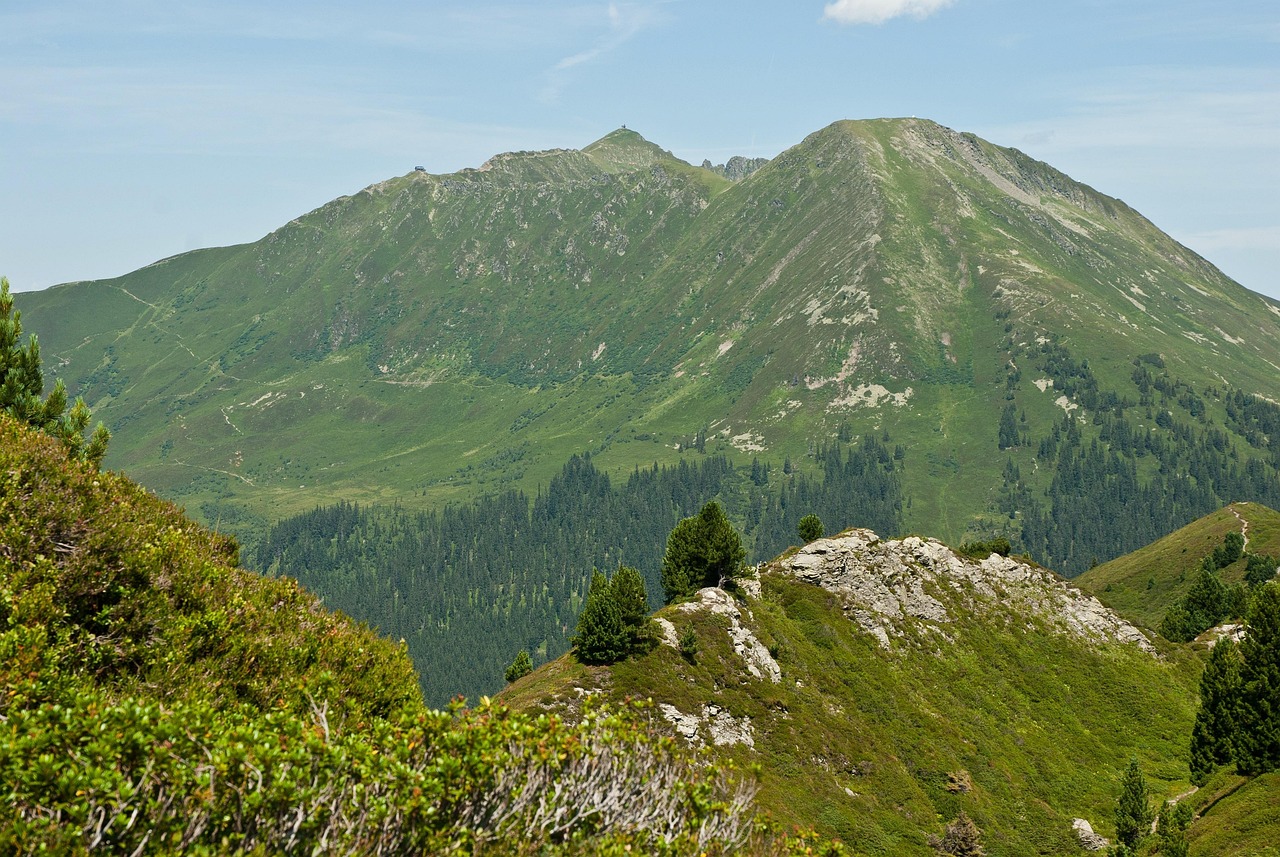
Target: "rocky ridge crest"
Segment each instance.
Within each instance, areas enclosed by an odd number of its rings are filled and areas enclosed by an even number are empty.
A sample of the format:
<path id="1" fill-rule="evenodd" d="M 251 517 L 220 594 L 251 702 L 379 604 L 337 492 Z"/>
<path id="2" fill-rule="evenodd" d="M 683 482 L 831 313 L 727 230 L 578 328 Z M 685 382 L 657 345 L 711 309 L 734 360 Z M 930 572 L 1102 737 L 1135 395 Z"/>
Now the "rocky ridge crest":
<path id="1" fill-rule="evenodd" d="M 781 573 L 825 589 L 841 597 L 845 614 L 861 628 L 876 637 L 882 649 L 892 649 L 894 639 L 902 640 L 911 625 L 950 641 L 945 627 L 954 621 L 956 607 L 984 614 L 1003 613 L 1006 621 L 1026 622 L 1034 616 L 1056 630 L 1095 643 L 1113 642 L 1131 644 L 1153 655 L 1156 650 L 1144 633 L 1092 597 L 1046 569 L 1009 557 L 993 554 L 982 560 L 964 558 L 939 541 L 914 536 L 884 541 L 868 529 L 851 529 L 831 538 L 819 539 L 765 567 L 765 573 Z"/>

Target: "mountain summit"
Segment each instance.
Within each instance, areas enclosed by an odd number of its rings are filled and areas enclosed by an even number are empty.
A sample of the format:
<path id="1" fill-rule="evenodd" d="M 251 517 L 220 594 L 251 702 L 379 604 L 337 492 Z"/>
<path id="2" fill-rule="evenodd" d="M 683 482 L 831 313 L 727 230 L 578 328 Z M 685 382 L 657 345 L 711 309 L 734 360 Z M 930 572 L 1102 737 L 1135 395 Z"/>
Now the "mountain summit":
<path id="1" fill-rule="evenodd" d="M 841 430 L 889 435 L 901 447 L 907 526 L 953 539 L 1004 529 L 1039 550 L 1059 536 L 1038 532 L 1026 495 L 1048 506 L 1055 464 L 1035 453 L 1066 416 L 1079 421 L 1085 449 L 1105 413 L 1123 417 L 1126 439 L 1159 430 L 1180 443 L 1174 424 L 1226 425 L 1239 467 L 1269 455 L 1227 420 L 1224 394 L 1272 395 L 1280 365 L 1280 306 L 1242 288 L 1126 206 L 1021 153 L 922 119 L 885 119 L 831 124 L 737 181 L 680 160 L 625 128 L 582 149 L 497 155 L 481 167 L 443 176 L 414 171 L 333 201 L 249 245 L 184 253 L 115 280 L 72 284 L 18 296 L 24 317 L 63 376 L 116 434 L 108 462 L 203 515 L 244 530 L 337 499 L 433 506 L 505 487 L 544 485 L 572 453 L 590 451 L 598 466 L 618 472 L 679 457 L 695 437 L 740 460 L 806 463 L 815 444 Z M 1124 552 L 1083 542 L 1042 549 L 1072 568 Z M 1169 529 L 1240 491 L 1233 481 L 1198 481 L 1211 487 Z"/>

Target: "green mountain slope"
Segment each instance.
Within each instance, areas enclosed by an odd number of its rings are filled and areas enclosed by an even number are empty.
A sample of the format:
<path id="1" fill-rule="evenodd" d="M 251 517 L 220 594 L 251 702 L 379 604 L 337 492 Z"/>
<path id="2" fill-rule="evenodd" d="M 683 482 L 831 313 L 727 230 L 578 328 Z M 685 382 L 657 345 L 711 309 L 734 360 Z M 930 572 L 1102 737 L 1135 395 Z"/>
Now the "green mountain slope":
<path id="1" fill-rule="evenodd" d="M 0 596 L 0 626 L 5 665 L 0 676 L 0 707 L 57 700 L 75 690 L 100 690 L 113 699 L 137 695 L 165 704 L 200 702 L 228 708 L 242 703 L 263 709 L 278 707 L 298 713 L 310 711 L 309 694 L 327 693 L 336 683 L 344 690 L 334 701 L 334 715 L 365 717 L 385 714 L 422 701 L 407 653 L 342 615 L 322 610 L 316 598 L 289 581 L 264 578 L 238 567 L 238 548 L 232 539 L 199 528 L 174 507 L 123 477 L 68 460 L 63 444 L 0 414 Z"/>
<path id="2" fill-rule="evenodd" d="M 800 856 L 816 840 L 766 831 L 756 821 L 750 787 L 730 771 L 708 766 L 664 741 L 625 707 L 597 710 L 571 724 L 552 717 L 522 715 L 484 701 L 473 710 L 426 711 L 404 650 L 321 605 L 292 581 L 268 579 L 237 568 L 235 543 L 195 524 L 136 484 L 70 458 L 64 444 L 0 413 L 0 742 L 0 852 L 7 854 L 380 854 L 575 855 L 628 852 L 697 855 L 750 852 Z"/>
<path id="3" fill-rule="evenodd" d="M 1221 545 L 1227 533 L 1241 533 L 1246 537 L 1245 551 L 1280 557 L 1280 513 L 1255 503 L 1234 503 L 1229 506 L 1195 521 L 1148 546 L 1091 569 L 1074 580 L 1076 584 L 1125 616 L 1150 628 L 1157 628 L 1167 609 L 1178 599 L 1185 596 L 1203 559 Z M 1223 582 L 1237 584 L 1243 580 L 1246 562 L 1241 558 L 1219 572 Z"/>
<path id="4" fill-rule="evenodd" d="M 908 450 L 903 473 L 908 527 L 952 538 L 1006 531 L 1067 572 L 1130 550 L 1230 499 L 1278 500 L 1226 478 L 1199 479 L 1162 530 L 1114 544 L 1041 531 L 1027 498 L 1051 507 L 1056 463 L 1034 452 L 1068 411 L 1080 424 L 1082 448 L 1113 428 L 1098 421 L 1133 406 L 1122 430 L 1193 445 L 1213 426 L 1226 433 L 1215 452 L 1242 472 L 1254 460 L 1273 471 L 1270 431 L 1247 431 L 1227 418 L 1228 395 L 1271 394 L 1280 368 L 1280 306 L 1240 287 L 1124 205 L 1014 151 L 920 120 L 880 120 L 831 124 L 738 181 L 679 160 L 630 131 L 619 130 L 583 149 L 499 155 L 478 169 L 440 176 L 414 172 L 331 202 L 250 245 L 186 253 L 117 279 L 18 295 L 24 318 L 60 374 L 116 432 L 109 461 L 207 520 L 252 536 L 280 517 L 341 500 L 435 507 L 502 488 L 544 486 L 572 454 L 590 451 L 597 465 L 617 474 L 675 458 L 700 431 L 713 451 L 815 469 L 807 453 L 845 423 L 856 433 L 887 432 Z M 1143 354 L 1159 361 L 1163 388 L 1142 391 L 1133 360 Z M 1157 471 L 1135 463 L 1138 484 Z"/>
<path id="5" fill-rule="evenodd" d="M 939 543 L 914 537 L 886 541 L 863 529 L 793 550 L 763 567 L 757 584 L 735 597 L 719 590 L 703 590 L 696 600 L 659 611 L 666 641 L 644 657 L 607 667 L 584 667 L 568 655 L 513 683 L 502 698 L 529 709 L 573 710 L 585 694 L 652 699 L 672 732 L 722 758 L 761 766 L 760 804 L 779 816 L 842 838 L 859 854 L 932 855 L 926 840 L 963 811 L 977 822 L 989 855 L 1079 854 L 1073 819 L 1086 818 L 1099 833 L 1110 836 L 1119 779 L 1131 756 L 1138 758 L 1157 796 L 1171 797 L 1187 789 L 1186 743 L 1195 709 L 1199 662 L 1184 649 L 1152 642 L 1098 602 L 1043 569 L 995 555 L 980 561 L 961 558 Z M 683 657 L 677 640 L 691 629 L 697 638 L 697 655 Z"/>

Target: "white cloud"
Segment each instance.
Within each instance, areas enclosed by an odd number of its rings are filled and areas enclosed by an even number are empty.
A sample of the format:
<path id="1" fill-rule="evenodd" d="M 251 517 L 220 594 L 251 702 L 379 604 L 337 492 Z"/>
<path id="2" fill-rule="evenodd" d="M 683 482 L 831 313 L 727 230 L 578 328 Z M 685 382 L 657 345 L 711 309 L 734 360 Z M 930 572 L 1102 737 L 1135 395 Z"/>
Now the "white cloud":
<path id="1" fill-rule="evenodd" d="M 844 24 L 880 24 L 890 19 L 904 15 L 910 15 L 918 19 L 922 19 L 951 4 L 955 0 L 837 0 L 825 6 L 823 17 Z"/>

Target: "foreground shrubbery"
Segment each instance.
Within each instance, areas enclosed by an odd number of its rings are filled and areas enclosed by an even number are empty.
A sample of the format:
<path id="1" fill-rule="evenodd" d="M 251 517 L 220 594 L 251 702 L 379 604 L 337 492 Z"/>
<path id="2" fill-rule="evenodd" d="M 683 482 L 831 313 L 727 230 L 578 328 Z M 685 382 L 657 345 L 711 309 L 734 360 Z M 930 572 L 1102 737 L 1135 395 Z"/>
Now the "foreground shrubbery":
<path id="1" fill-rule="evenodd" d="M 59 442 L 0 414 L 0 784 L 0 854 L 597 854 L 841 853 L 807 836 L 776 836 L 759 825 L 751 809 L 755 780 L 695 758 L 656 729 L 643 705 L 608 711 L 587 705 L 573 723 L 548 715 L 522 715 L 484 701 L 474 710 L 426 711 L 406 651 L 321 605 L 292 581 L 263 578 L 237 569 L 235 543 L 201 529 L 130 481 L 68 456 Z"/>
<path id="2" fill-rule="evenodd" d="M 291 580 L 263 578 L 238 568 L 235 542 L 194 525 L 177 509 L 124 478 L 70 459 L 58 441 L 0 414 L 0 711 L 53 699 L 70 688 L 97 688 L 114 697 L 134 695 L 166 702 L 207 701 L 216 705 L 250 704 L 262 710 L 282 707 L 299 714 L 309 710 L 306 693 L 324 693 L 322 676 L 336 676 L 342 692 L 331 697 L 344 714 L 360 717 L 389 714 L 403 706 L 422 704 L 415 673 L 405 651 L 345 617 L 329 611 Z"/>
<path id="3" fill-rule="evenodd" d="M 721 768 L 696 764 L 635 711 L 589 711 L 572 725 L 552 716 L 523 716 L 487 702 L 470 711 L 407 713 L 350 731 L 330 723 L 323 705 L 308 719 L 280 711 L 263 713 L 244 707 L 219 711 L 206 704 L 165 706 L 128 700 L 113 703 L 88 693 L 68 702 L 10 713 L 0 745 L 0 773 L 9 788 L 0 851 L 12 853 L 99 851 L 106 853 L 198 852 L 202 847 L 220 853 L 551 853 L 636 848 L 659 853 L 735 853 L 744 848 L 789 849 L 795 840 L 766 840 L 752 818 L 753 783 Z"/>

